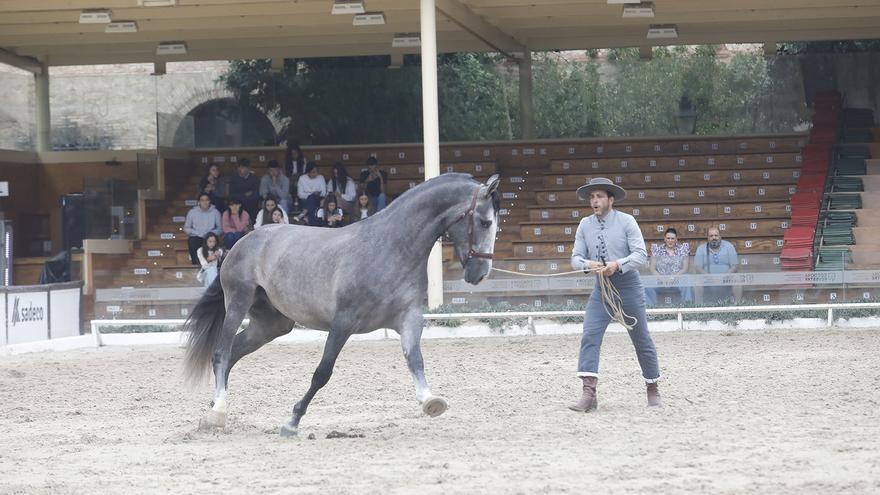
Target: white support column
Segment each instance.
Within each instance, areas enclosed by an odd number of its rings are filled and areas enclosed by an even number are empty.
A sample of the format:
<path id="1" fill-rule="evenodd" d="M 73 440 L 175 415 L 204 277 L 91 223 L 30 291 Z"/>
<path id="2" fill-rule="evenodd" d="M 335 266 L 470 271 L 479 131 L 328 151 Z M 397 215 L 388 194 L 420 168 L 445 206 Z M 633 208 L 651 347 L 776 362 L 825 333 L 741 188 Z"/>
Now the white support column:
<path id="1" fill-rule="evenodd" d="M 425 181 L 438 176 L 440 171 L 439 148 L 439 130 L 437 74 L 436 21 L 435 0 L 420 0 L 420 26 L 422 77 L 423 131 L 424 165 Z M 443 303 L 443 287 L 442 244 L 438 241 L 432 250 L 428 260 L 428 308 L 435 308 Z"/>
<path id="2" fill-rule="evenodd" d="M 47 63 L 41 63 L 41 71 L 34 74 L 35 84 L 37 146 L 37 151 L 41 152 L 46 151 L 51 151 L 50 102 L 49 73 Z"/>
<path id="3" fill-rule="evenodd" d="M 522 139 L 530 139 L 534 138 L 533 108 L 533 91 L 532 60 L 530 50 L 527 45 L 522 58 L 518 61 L 519 69 L 519 89 L 521 133 Z"/>

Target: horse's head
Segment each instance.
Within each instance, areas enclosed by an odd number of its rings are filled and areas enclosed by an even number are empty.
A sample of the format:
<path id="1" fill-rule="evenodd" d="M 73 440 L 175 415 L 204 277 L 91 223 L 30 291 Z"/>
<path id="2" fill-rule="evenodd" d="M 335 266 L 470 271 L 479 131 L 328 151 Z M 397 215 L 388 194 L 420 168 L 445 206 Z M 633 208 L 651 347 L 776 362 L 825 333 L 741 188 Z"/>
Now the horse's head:
<path id="1" fill-rule="evenodd" d="M 467 200 L 469 207 L 448 229 L 447 234 L 454 244 L 456 254 L 464 269 L 464 280 L 471 284 L 476 285 L 486 277 L 491 269 L 498 221 L 498 215 L 500 204 L 499 194 L 496 190 L 501 182 L 497 174 L 489 178 L 486 184 L 480 185 Z"/>

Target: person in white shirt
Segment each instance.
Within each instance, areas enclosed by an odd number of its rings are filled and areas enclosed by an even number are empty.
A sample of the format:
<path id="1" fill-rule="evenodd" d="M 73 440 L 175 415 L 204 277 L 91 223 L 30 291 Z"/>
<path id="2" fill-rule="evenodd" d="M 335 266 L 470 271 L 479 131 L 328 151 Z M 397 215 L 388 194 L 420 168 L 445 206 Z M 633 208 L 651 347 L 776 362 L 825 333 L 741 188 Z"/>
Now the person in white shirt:
<path id="1" fill-rule="evenodd" d="M 306 166 L 306 174 L 300 177 L 298 181 L 297 192 L 303 212 L 299 218 L 305 217 L 310 225 L 317 225 L 317 213 L 321 206 L 322 200 L 327 194 L 327 187 L 326 180 L 318 172 L 315 162 L 308 162 Z"/>
<path id="2" fill-rule="evenodd" d="M 224 253 L 223 249 L 219 245 L 219 237 L 213 232 L 209 232 L 204 238 L 203 245 L 197 252 L 197 257 L 201 268 L 197 276 L 197 280 L 202 283 L 204 287 L 209 287 L 215 280 L 219 272 L 220 261 Z"/>
<path id="3" fill-rule="evenodd" d="M 351 222 L 356 222 L 367 218 L 375 214 L 375 209 L 366 194 L 361 194 L 358 198 L 358 202 L 351 215 Z"/>
<path id="4" fill-rule="evenodd" d="M 332 196 L 327 196 L 325 203 L 325 207 L 320 209 L 317 214 L 318 225 L 320 226 L 334 228 L 343 226 L 343 210 L 337 206 L 336 199 Z"/>
<path id="5" fill-rule="evenodd" d="M 273 223 L 272 218 L 272 213 L 277 207 L 282 211 L 284 223 L 289 223 L 288 215 L 284 209 L 280 208 L 275 197 L 271 195 L 265 199 L 264 206 L 258 213 L 255 220 L 254 227 L 259 227 L 265 224 L 269 224 Z"/>

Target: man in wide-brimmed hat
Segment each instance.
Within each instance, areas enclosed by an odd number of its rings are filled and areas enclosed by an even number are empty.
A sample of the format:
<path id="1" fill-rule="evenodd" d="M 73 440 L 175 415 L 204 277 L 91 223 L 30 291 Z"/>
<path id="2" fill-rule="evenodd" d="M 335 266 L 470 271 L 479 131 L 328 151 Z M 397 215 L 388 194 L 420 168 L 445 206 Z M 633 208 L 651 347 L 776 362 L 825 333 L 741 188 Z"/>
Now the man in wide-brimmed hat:
<path id="1" fill-rule="evenodd" d="M 620 296 L 619 301 L 607 301 L 598 284 L 588 299 L 578 362 L 578 375 L 583 381 L 583 391 L 581 399 L 568 407 L 574 411 L 589 412 L 597 408 L 596 392 L 600 347 L 613 310 L 609 303 L 617 303 L 627 316 L 624 321 L 633 328 L 629 331 L 647 387 L 648 406 L 660 406 L 660 397 L 657 384 L 660 374 L 655 346 L 648 331 L 644 290 L 637 268 L 645 264 L 647 257 L 644 239 L 636 220 L 630 215 L 614 210 L 613 205 L 626 197 L 626 191 L 606 178 L 595 178 L 577 190 L 578 198 L 590 201 L 594 214 L 580 220 L 570 263 L 573 268 L 597 273 L 599 277 L 607 277 Z"/>

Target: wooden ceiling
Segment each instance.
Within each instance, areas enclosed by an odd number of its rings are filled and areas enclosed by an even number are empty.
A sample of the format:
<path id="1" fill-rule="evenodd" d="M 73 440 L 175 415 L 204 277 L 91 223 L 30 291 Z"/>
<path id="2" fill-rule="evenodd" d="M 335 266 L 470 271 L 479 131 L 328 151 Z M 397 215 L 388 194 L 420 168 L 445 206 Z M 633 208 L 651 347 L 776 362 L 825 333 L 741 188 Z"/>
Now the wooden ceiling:
<path id="1" fill-rule="evenodd" d="M 0 0 L 0 61 L 32 70 L 38 61 L 53 65 L 69 65 L 227 59 L 335 56 L 417 53 L 419 48 L 391 49 L 393 33 L 419 31 L 419 0 L 365 0 L 367 10 L 384 12 L 386 25 L 353 27 L 351 15 L 330 15 L 332 0 L 179 0 L 173 7 L 140 7 L 137 0 Z M 442 52 L 485 51 L 522 52 L 527 45 L 532 51 L 682 44 L 764 42 L 880 38 L 880 0 L 655 0 L 655 18 L 623 19 L 620 5 L 609 5 L 606 0 L 437 0 L 438 49 Z M 79 24 L 79 13 L 85 9 L 110 9 L 113 21 L 137 21 L 138 33 L 105 34 L 105 24 Z M 647 40 L 648 24 L 677 24 L 680 37 L 672 40 Z M 188 49 L 186 55 L 156 56 L 156 44 L 167 41 L 185 41 Z"/>

